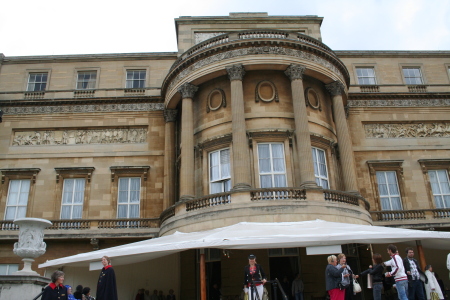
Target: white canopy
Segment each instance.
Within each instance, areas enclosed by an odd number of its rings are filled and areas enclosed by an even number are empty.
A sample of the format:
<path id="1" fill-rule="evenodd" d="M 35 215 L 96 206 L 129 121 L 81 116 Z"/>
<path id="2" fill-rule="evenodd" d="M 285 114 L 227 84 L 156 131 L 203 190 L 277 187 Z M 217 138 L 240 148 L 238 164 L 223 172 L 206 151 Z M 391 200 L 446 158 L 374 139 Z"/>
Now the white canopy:
<path id="1" fill-rule="evenodd" d="M 51 260 L 39 265 L 39 268 L 62 266 L 70 265 L 76 267 L 84 266 L 88 267 L 90 262 L 99 261 L 101 257 L 105 255 L 112 258 L 115 266 L 149 260 L 189 249 L 214 248 L 229 249 L 251 249 L 284 248 L 335 245 L 354 243 L 369 244 L 385 244 L 418 240 L 422 240 L 424 247 L 436 249 L 450 249 L 450 232 L 426 231 L 344 223 L 316 220 L 314 221 L 267 223 L 257 223 L 243 222 L 221 228 L 199 232 L 185 233 L 177 232 L 171 235 L 156 238 L 124 245 Z"/>

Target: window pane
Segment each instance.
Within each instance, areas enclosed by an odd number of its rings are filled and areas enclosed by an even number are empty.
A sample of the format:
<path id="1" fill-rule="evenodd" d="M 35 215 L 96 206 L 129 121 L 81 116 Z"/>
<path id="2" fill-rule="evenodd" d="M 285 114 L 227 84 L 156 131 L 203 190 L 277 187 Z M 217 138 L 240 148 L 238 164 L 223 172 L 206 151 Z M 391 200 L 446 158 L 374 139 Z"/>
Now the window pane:
<path id="1" fill-rule="evenodd" d="M 285 175 L 274 175 L 274 186 L 277 187 L 286 187 L 286 180 Z"/>
<path id="2" fill-rule="evenodd" d="M 5 220 L 13 220 L 15 219 L 16 207 L 14 206 L 10 207 L 7 207 L 5 216 Z"/>
<path id="3" fill-rule="evenodd" d="M 118 205 L 118 218 L 127 218 L 128 209 L 128 205 Z"/>
<path id="4" fill-rule="evenodd" d="M 67 205 L 63 205 L 61 209 L 61 219 L 70 219 L 71 217 L 71 206 Z"/>
<path id="5" fill-rule="evenodd" d="M 139 218 L 139 205 L 130 205 L 130 210 L 129 214 L 130 212 L 129 218 Z"/>
<path id="6" fill-rule="evenodd" d="M 26 217 L 26 211 L 27 207 L 25 206 L 18 206 L 17 208 L 16 217 L 14 218 L 22 218 Z"/>
<path id="7" fill-rule="evenodd" d="M 81 205 L 75 205 L 73 206 L 72 219 L 81 219 L 82 217 L 82 210 L 83 206 Z"/>
<path id="8" fill-rule="evenodd" d="M 268 188 L 272 187 L 272 176 L 270 175 L 262 175 L 261 177 L 260 175 L 261 187 L 262 188 Z"/>

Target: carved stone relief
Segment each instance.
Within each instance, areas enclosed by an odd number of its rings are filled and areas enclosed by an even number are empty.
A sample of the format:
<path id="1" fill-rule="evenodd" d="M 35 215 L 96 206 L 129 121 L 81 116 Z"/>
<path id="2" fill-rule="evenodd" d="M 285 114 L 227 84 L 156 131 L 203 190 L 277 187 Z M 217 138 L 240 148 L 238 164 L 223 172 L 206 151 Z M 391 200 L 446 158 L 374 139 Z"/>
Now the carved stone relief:
<path id="1" fill-rule="evenodd" d="M 222 89 L 218 88 L 216 88 L 210 92 L 207 98 L 207 103 L 206 110 L 208 114 L 211 111 L 215 111 L 221 108 L 222 107 L 226 107 L 226 100 L 225 93 Z"/>
<path id="2" fill-rule="evenodd" d="M 450 106 L 450 99 L 378 99 L 374 100 L 348 100 L 348 107 L 433 107 L 446 106 Z"/>
<path id="3" fill-rule="evenodd" d="M 270 102 L 274 101 L 279 102 L 278 92 L 276 87 L 271 81 L 265 80 L 260 82 L 259 82 L 256 87 L 255 96 L 255 102 L 263 101 L 264 102 Z"/>
<path id="4" fill-rule="evenodd" d="M 435 123 L 407 123 L 403 124 L 399 123 L 392 124 L 386 123 L 388 124 L 365 124 L 364 126 L 365 134 L 367 138 L 431 138 L 441 137 L 450 138 L 450 123 L 440 122 Z"/>
<path id="5" fill-rule="evenodd" d="M 225 34 L 225 32 L 196 32 L 194 35 L 195 40 L 195 44 L 196 44 L 200 43 L 209 39 L 220 35 Z"/>
<path id="6" fill-rule="evenodd" d="M 117 144 L 126 143 L 130 144 L 139 143 L 145 143 L 147 140 L 147 134 L 148 128 L 119 128 L 85 129 L 50 130 L 18 131 L 14 131 L 12 146 L 26 146 L 49 145 L 65 145 L 88 144 Z"/>

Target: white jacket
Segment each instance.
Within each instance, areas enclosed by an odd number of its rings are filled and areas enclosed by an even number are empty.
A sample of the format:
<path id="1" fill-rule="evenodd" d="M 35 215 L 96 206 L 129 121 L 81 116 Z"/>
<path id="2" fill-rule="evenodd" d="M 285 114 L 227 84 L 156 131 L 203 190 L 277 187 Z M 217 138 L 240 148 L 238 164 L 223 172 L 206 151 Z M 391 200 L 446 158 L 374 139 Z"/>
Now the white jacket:
<path id="1" fill-rule="evenodd" d="M 427 270 L 424 272 L 428 279 L 428 283 L 426 284 L 425 285 L 426 295 L 427 299 L 431 299 L 431 295 L 432 289 L 439 295 L 439 299 L 444 299 L 444 297 L 440 287 L 435 276 L 434 277 L 434 272 L 429 272 L 431 271 Z"/>
<path id="2" fill-rule="evenodd" d="M 387 266 L 390 266 L 392 270 L 390 271 L 391 276 L 394 276 L 395 282 L 399 281 L 408 280 L 403 263 L 402 259 L 399 255 L 395 254 L 391 256 L 391 260 L 383 263 Z"/>

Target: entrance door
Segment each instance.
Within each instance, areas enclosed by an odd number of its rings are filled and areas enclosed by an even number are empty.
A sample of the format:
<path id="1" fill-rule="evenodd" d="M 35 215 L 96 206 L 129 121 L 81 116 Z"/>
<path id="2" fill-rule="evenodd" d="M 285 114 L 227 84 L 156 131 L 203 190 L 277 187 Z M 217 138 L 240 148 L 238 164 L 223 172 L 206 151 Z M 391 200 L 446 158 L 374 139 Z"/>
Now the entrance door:
<path id="1" fill-rule="evenodd" d="M 298 256 L 286 256 L 282 257 L 270 257 L 269 261 L 270 267 L 270 280 L 278 279 L 285 293 L 288 297 L 288 299 L 291 299 L 291 284 L 299 270 L 299 263 Z M 277 297 L 278 300 L 283 300 L 281 292 L 278 288 Z M 271 294 L 273 295 L 274 291 L 272 286 Z"/>

